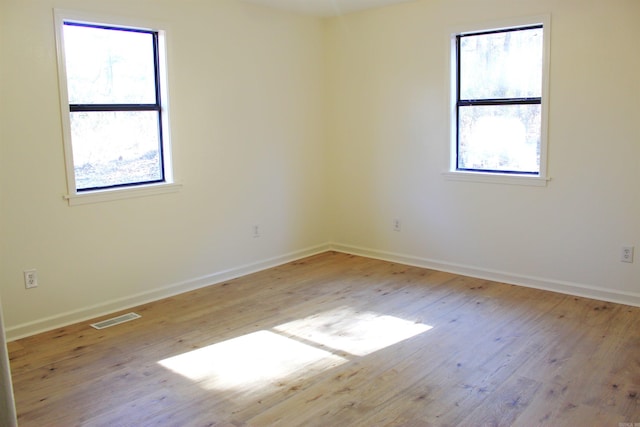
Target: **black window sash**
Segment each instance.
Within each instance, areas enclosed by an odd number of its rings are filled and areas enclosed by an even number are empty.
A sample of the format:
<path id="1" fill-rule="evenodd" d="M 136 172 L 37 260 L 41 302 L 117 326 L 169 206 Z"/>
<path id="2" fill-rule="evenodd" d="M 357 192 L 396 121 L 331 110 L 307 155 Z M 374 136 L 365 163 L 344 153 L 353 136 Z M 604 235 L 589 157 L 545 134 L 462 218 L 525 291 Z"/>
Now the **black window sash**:
<path id="1" fill-rule="evenodd" d="M 459 168 L 460 129 L 459 124 L 460 107 L 471 106 L 486 106 L 509 105 L 528 105 L 537 104 L 541 105 L 542 101 L 541 97 L 519 98 L 504 98 L 482 99 L 461 99 L 461 49 L 460 47 L 461 39 L 465 37 L 483 35 L 543 28 L 543 24 L 530 26 L 496 30 L 467 33 L 456 35 L 456 119 L 456 170 L 460 170 L 474 172 L 481 172 L 507 174 L 530 175 L 538 175 L 538 172 L 526 172 L 502 170 Z"/>
<path id="2" fill-rule="evenodd" d="M 154 69 L 155 103 L 151 104 L 92 104 L 88 103 L 80 104 L 70 104 L 69 107 L 70 112 L 108 112 L 131 111 L 154 111 L 158 112 L 158 134 L 159 144 L 158 151 L 160 166 L 161 178 L 157 180 L 97 187 L 85 188 L 80 189 L 76 188 L 77 192 L 90 191 L 122 187 L 128 187 L 153 183 L 165 182 L 164 152 L 161 93 L 160 82 L 159 51 L 158 32 L 150 30 L 84 23 L 69 21 L 65 21 L 63 25 L 88 27 L 93 28 L 116 31 L 123 31 L 148 34 L 152 36 L 152 42 Z"/>
<path id="3" fill-rule="evenodd" d="M 161 107 L 156 104 L 70 104 L 69 108 L 71 112 L 98 112 L 121 111 L 161 111 Z"/>

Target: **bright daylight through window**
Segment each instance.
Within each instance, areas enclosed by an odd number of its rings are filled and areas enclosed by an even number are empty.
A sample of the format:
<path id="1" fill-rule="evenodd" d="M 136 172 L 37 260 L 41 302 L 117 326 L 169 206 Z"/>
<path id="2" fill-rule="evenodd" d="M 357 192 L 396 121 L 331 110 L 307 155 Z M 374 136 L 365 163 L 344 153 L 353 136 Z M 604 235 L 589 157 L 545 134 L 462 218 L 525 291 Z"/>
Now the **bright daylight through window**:
<path id="1" fill-rule="evenodd" d="M 65 124 L 65 144 L 67 160 L 67 172 L 71 194 L 92 191 L 170 182 L 169 178 L 166 123 L 167 119 L 162 102 L 161 71 L 161 49 L 158 31 L 98 24 L 62 19 L 58 45 L 61 50 L 61 74 L 62 98 L 66 96 L 68 104 L 68 120 Z"/>
<path id="2" fill-rule="evenodd" d="M 540 24 L 487 31 L 480 31 L 457 34 L 455 38 L 455 144 L 453 170 L 457 171 L 538 176 L 544 174 L 544 160 L 545 146 L 543 126 L 545 56 L 544 27 Z"/>

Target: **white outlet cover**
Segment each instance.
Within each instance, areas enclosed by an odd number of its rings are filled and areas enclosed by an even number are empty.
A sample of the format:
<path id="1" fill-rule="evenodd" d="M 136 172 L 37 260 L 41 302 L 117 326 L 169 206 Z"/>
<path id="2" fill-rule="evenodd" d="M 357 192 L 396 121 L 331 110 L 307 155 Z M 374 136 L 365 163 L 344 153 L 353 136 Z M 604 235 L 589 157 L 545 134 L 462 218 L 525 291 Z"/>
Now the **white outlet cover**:
<path id="1" fill-rule="evenodd" d="M 28 289 L 35 288 L 39 285 L 38 284 L 37 270 L 33 269 L 29 270 L 25 270 L 24 272 L 24 276 L 25 288 Z"/>
<path id="2" fill-rule="evenodd" d="M 633 263 L 634 253 L 634 247 L 632 246 L 626 246 L 622 248 L 621 255 L 621 260 L 622 262 Z"/>

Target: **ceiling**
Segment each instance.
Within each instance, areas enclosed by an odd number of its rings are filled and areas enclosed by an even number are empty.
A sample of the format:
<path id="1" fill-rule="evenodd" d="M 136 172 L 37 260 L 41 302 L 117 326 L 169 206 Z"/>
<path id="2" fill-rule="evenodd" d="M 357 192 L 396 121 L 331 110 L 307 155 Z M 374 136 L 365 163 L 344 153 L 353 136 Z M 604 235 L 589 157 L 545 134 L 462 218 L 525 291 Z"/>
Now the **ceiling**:
<path id="1" fill-rule="evenodd" d="M 410 1 L 413 0 L 243 0 L 248 2 L 265 5 L 304 14 L 319 16 L 333 16 L 387 5 Z"/>

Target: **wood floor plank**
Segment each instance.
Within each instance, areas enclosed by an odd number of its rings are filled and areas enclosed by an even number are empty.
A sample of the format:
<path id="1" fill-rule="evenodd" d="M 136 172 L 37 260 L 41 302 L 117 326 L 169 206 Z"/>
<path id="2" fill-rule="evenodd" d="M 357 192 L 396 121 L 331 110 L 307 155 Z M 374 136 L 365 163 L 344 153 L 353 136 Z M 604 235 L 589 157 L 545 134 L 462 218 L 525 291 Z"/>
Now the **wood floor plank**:
<path id="1" fill-rule="evenodd" d="M 131 309 L 143 317 L 105 330 L 94 330 L 85 322 L 8 343 L 20 426 L 439 426 L 510 425 L 531 426 L 612 425 L 640 422 L 640 308 L 614 304 L 333 252 L 329 252 Z"/>
<path id="2" fill-rule="evenodd" d="M 534 334 L 526 334 L 518 328 L 518 323 L 526 319 L 539 318 L 542 306 L 546 310 L 558 303 L 556 297 L 536 304 L 519 305 L 520 310 L 512 312 L 519 321 L 503 323 L 496 318 L 495 325 L 483 325 L 482 331 L 463 336 L 458 333 L 448 333 L 453 339 L 454 346 L 441 347 L 442 352 L 448 355 L 447 363 L 440 369 L 426 375 L 414 390 L 399 394 L 386 405 L 391 409 L 373 417 L 369 425 L 411 425 L 418 420 L 427 424 L 437 422 L 438 425 L 460 425 L 466 414 L 481 405 L 502 384 L 515 374 L 524 363 L 543 348 L 543 342 L 547 331 L 542 330 Z"/>

